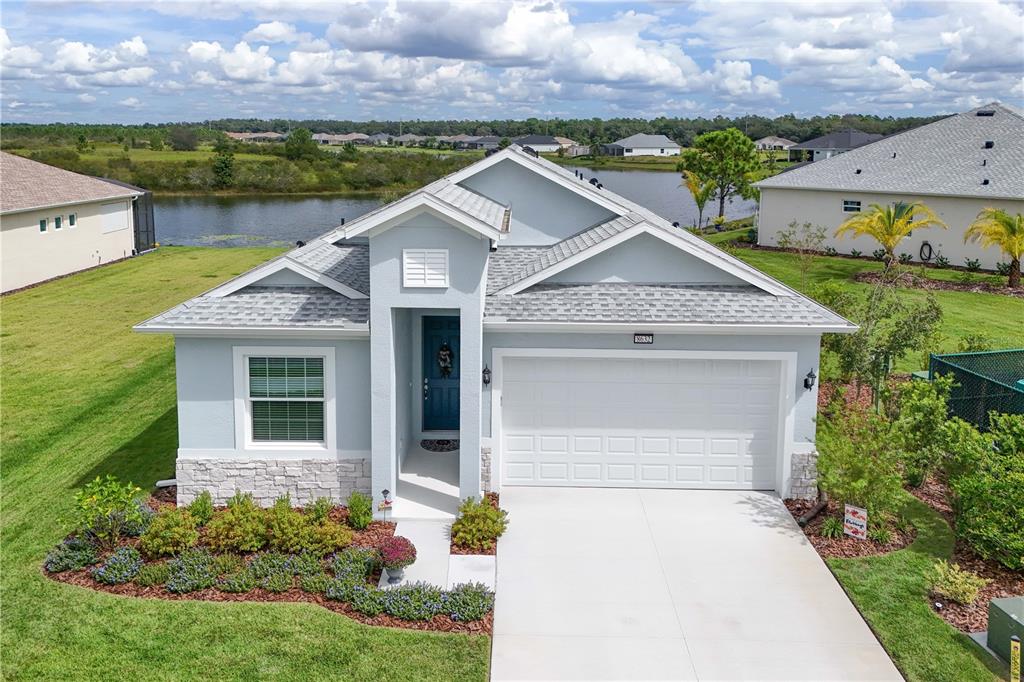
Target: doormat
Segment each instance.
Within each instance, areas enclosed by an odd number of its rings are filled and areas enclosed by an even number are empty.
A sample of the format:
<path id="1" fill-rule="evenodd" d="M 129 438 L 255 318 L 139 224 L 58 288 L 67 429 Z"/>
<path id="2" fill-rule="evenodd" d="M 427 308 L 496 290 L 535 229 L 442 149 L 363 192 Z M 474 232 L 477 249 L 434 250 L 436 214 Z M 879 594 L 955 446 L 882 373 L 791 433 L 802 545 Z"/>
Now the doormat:
<path id="1" fill-rule="evenodd" d="M 420 442 L 421 447 L 425 450 L 432 452 L 451 452 L 459 449 L 459 439 L 425 439 Z"/>

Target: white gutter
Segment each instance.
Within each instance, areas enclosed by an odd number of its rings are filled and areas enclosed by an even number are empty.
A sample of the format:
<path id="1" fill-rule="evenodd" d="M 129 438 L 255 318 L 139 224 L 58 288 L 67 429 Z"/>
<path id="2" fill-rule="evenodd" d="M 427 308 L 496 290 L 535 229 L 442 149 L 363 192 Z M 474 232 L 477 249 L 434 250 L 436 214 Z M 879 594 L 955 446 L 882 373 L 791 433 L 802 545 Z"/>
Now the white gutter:
<path id="1" fill-rule="evenodd" d="M 140 192 L 131 192 L 131 193 L 101 198 L 81 200 L 81 199 L 52 204 L 46 204 L 32 207 L 12 209 L 0 211 L 0 215 L 7 215 L 40 210 L 58 208 L 62 208 L 70 206 L 83 205 L 129 199 L 133 200 L 144 194 Z"/>
<path id="2" fill-rule="evenodd" d="M 860 328 L 854 325 L 779 325 L 757 324 L 705 324 L 669 323 L 648 323 L 644 322 L 628 323 L 550 322 L 518 322 L 500 318 L 491 317 L 484 319 L 483 326 L 485 331 L 561 332 L 590 333 L 625 332 L 640 332 L 680 334 L 753 334 L 776 335 L 836 333 L 854 333 Z"/>
<path id="3" fill-rule="evenodd" d="M 320 328 L 298 327 L 291 328 L 273 327 L 215 327 L 156 325 L 139 325 L 132 328 L 134 332 L 150 334 L 172 334 L 176 336 L 222 338 L 256 338 L 279 337 L 347 339 L 369 338 L 369 326 L 334 328 Z"/>

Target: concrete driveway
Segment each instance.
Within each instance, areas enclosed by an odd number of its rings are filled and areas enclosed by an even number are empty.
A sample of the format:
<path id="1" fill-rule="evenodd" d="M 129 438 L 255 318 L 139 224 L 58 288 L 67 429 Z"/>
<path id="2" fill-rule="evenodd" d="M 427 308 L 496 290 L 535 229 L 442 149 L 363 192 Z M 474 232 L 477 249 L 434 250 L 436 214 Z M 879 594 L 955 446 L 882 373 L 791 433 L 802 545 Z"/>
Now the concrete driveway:
<path id="1" fill-rule="evenodd" d="M 504 488 L 501 494 L 501 505 L 510 511 L 510 528 L 499 544 L 497 560 L 497 592 L 492 657 L 492 679 L 497 680 L 876 680 L 902 680 L 879 643 L 776 496 L 767 493 L 712 491 L 540 488 Z"/>

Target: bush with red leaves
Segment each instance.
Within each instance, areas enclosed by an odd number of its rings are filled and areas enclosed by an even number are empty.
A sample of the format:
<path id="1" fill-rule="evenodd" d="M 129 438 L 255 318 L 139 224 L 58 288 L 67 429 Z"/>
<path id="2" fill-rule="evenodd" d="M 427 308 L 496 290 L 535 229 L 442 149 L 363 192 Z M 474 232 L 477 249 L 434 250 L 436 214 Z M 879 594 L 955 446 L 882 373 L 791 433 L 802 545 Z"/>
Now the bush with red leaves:
<path id="1" fill-rule="evenodd" d="M 393 536 L 382 542 L 379 548 L 382 564 L 385 569 L 400 569 L 410 565 L 416 560 L 416 550 L 412 542 L 406 538 L 401 536 Z"/>

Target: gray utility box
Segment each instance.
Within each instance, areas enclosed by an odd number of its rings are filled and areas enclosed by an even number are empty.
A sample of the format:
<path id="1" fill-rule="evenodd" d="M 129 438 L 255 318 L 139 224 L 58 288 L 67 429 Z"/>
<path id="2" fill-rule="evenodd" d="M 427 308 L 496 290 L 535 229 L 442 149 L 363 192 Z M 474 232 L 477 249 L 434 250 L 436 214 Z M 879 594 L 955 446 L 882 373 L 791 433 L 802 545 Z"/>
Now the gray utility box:
<path id="1" fill-rule="evenodd" d="M 990 600 L 988 611 L 987 647 L 997 653 L 1005 662 L 1010 660 L 1010 639 L 1013 634 L 1024 640 L 1024 597 L 1017 596 Z"/>

